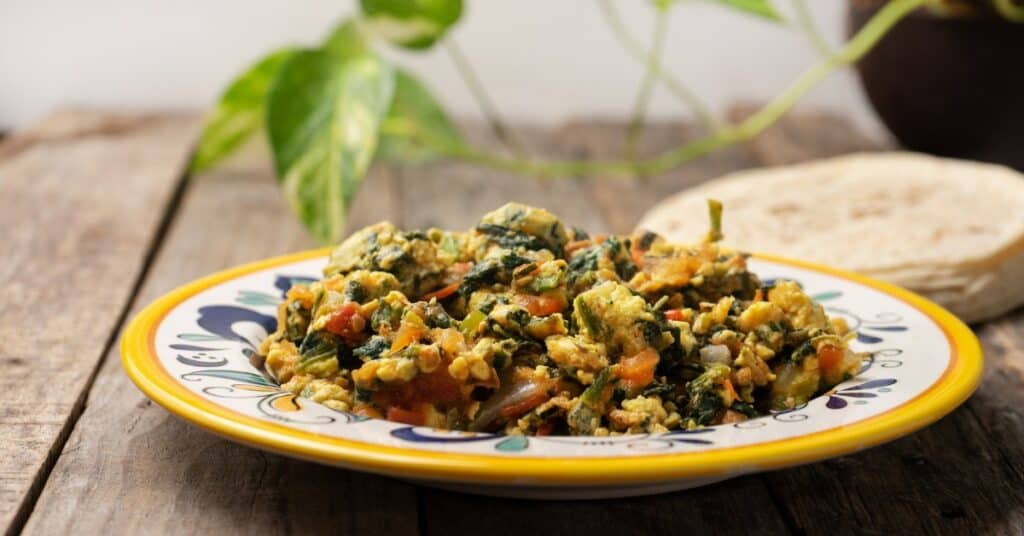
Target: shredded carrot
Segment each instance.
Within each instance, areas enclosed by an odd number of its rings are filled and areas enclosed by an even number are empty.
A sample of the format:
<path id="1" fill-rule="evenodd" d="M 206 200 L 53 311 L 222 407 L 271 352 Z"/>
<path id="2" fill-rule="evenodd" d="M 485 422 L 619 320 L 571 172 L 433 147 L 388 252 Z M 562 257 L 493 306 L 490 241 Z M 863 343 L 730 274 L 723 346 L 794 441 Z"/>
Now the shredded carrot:
<path id="1" fill-rule="evenodd" d="M 590 247 L 592 244 L 591 240 L 578 240 L 567 243 L 564 249 L 566 256 L 570 255 L 572 252 Z"/>
<path id="2" fill-rule="evenodd" d="M 424 294 L 421 298 L 422 301 L 429 301 L 434 298 L 440 301 L 452 295 L 457 291 L 461 284 L 461 282 L 456 282 L 434 291 Z"/>
<path id="3" fill-rule="evenodd" d="M 734 387 L 730 379 L 725 379 L 722 385 L 732 400 L 738 399 L 738 395 L 734 388 Z"/>
<path id="4" fill-rule="evenodd" d="M 425 332 L 423 327 L 407 322 L 403 322 L 396 333 L 391 349 L 394 352 L 400 351 L 409 345 L 419 340 L 424 336 Z"/>
<path id="5" fill-rule="evenodd" d="M 561 296 L 553 295 L 546 295 L 536 296 L 523 294 L 519 294 L 514 297 L 515 303 L 526 309 L 532 316 L 547 316 L 562 311 L 566 306 L 566 302 Z"/>

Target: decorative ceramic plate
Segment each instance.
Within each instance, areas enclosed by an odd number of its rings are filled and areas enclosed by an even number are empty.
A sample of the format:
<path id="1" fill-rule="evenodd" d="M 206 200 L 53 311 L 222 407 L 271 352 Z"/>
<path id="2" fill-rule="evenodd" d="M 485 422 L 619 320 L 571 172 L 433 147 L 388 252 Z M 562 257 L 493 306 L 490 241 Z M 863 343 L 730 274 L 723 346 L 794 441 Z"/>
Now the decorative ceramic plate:
<path id="1" fill-rule="evenodd" d="M 578 498 L 638 495 L 691 487 L 753 472 L 812 462 L 868 448 L 918 430 L 952 411 L 974 391 L 982 370 L 982 351 L 973 333 L 951 314 L 921 297 L 894 286 L 830 268 L 766 256 L 751 258 L 750 268 L 764 280 L 783 278 L 797 281 L 833 315 L 843 316 L 858 334 L 853 349 L 869 353 L 858 375 L 801 407 L 744 422 L 669 433 L 600 437 L 526 437 L 443 431 L 372 419 L 333 410 L 283 391 L 249 363 L 251 355 L 264 335 L 274 330 L 276 306 L 293 281 L 318 278 L 328 250 L 317 250 L 250 264 L 206 277 L 177 289 L 148 306 L 129 326 L 121 344 L 125 370 L 144 393 L 178 416 L 232 440 L 297 458 L 485 494 L 545 498 Z"/>

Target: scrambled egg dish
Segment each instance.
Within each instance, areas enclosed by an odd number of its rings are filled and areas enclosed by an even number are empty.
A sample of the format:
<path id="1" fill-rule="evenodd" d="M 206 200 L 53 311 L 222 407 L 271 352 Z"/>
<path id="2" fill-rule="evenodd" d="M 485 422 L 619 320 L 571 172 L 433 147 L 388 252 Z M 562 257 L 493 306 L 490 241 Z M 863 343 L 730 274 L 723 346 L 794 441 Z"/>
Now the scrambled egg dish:
<path id="1" fill-rule="evenodd" d="M 260 351 L 263 368 L 287 390 L 335 409 L 407 423 L 448 429 L 526 434 L 601 435 L 663 431 L 736 422 L 800 404 L 858 372 L 861 356 L 849 350 L 847 329 L 841 320 L 832 319 L 793 282 L 777 281 L 767 286 L 746 268 L 746 255 L 719 246 L 721 206 L 711 201 L 711 231 L 700 245 L 671 244 L 650 233 L 633 236 L 593 236 L 565 225 L 549 211 L 512 203 L 486 214 L 471 231 L 402 231 L 386 221 L 357 231 L 335 249 L 320 281 L 292 286 L 278 312 L 278 329 L 263 342 Z"/>

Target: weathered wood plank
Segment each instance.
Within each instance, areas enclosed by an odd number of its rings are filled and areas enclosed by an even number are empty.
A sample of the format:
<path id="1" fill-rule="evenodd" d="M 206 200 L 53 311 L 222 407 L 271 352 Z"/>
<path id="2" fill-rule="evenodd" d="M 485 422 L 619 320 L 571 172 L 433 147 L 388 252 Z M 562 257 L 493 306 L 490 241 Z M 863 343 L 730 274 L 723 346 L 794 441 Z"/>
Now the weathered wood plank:
<path id="1" fill-rule="evenodd" d="M 422 514 L 426 516 L 427 534 L 507 534 L 513 530 L 518 534 L 547 534 L 591 536 L 599 534 L 642 534 L 698 536 L 702 535 L 747 533 L 762 535 L 789 534 L 764 491 L 756 489 L 757 479 L 739 478 L 693 490 L 641 497 L 586 501 L 539 501 L 504 499 L 435 491 L 427 496 Z"/>
<path id="2" fill-rule="evenodd" d="M 0 245 L 4 260 L 0 265 L 0 293 L 5 304 L 0 310 L 0 361 L 5 369 L 0 385 L 5 400 L 0 410 L 0 530 L 16 530 L 28 512 L 65 437 L 81 411 L 86 390 L 127 305 L 163 215 L 182 179 L 182 169 L 198 126 L 194 117 L 150 116 L 143 126 L 136 116 L 67 112 L 56 114 L 34 130 L 5 139 L 0 164 Z"/>
<path id="3" fill-rule="evenodd" d="M 84 413 L 55 468 L 24 531 L 28 534 L 84 533 L 89 534 L 188 533 L 411 534 L 417 531 L 415 488 L 393 480 L 316 465 L 266 453 L 223 440 L 175 418 L 145 398 L 124 374 L 114 348 L 101 370 Z M 265 167 L 221 171 L 193 179 L 133 307 L 134 311 L 175 286 L 220 268 L 314 246 L 285 205 L 274 181 Z M 363 221 L 398 216 L 390 175 L 374 172 L 360 193 L 353 219 Z"/>
<path id="4" fill-rule="evenodd" d="M 1019 313 L 984 327 L 980 333 L 988 358 L 987 372 L 978 393 L 964 406 L 931 427 L 910 436 L 867 452 L 766 475 L 769 488 L 800 531 L 810 534 L 857 533 L 933 534 L 1024 533 L 1024 465 L 1021 461 L 1024 450 L 1024 395 L 1021 360 L 1024 354 L 1020 339 L 1024 316 Z M 780 165 L 855 151 L 886 148 L 863 136 L 842 118 L 823 114 L 787 118 L 747 145 L 765 164 Z M 737 109 L 733 113 L 740 117 L 749 110 Z"/>

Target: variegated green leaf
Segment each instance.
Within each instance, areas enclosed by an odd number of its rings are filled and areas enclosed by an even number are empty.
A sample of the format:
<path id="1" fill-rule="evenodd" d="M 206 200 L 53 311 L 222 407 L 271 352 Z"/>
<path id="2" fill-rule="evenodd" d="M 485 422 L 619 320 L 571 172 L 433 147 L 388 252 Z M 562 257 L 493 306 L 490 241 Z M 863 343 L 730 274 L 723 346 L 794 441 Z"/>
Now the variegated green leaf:
<path id="1" fill-rule="evenodd" d="M 223 93 L 216 107 L 208 117 L 191 164 L 192 171 L 201 171 L 209 168 L 239 147 L 249 137 L 260 130 L 264 123 L 265 100 L 268 89 L 285 61 L 293 54 L 294 50 L 289 47 L 278 51 L 264 58 L 236 78 Z"/>
<path id="2" fill-rule="evenodd" d="M 277 170 L 290 206 L 318 240 L 327 244 L 341 239 L 348 208 L 376 150 L 380 125 L 390 105 L 394 88 L 394 73 L 392 67 L 376 55 L 367 52 L 344 59 L 324 50 L 307 50 L 296 53 L 283 67 L 269 95 L 267 114 L 268 130 Z"/>
<path id="3" fill-rule="evenodd" d="M 370 51 L 369 43 L 360 25 L 357 21 L 351 19 L 347 19 L 336 26 L 324 41 L 321 48 L 333 54 L 345 57 L 349 57 Z"/>
<path id="4" fill-rule="evenodd" d="M 782 18 L 769 0 L 712 0 L 713 2 L 770 20 L 781 21 Z"/>
<path id="5" fill-rule="evenodd" d="M 395 91 L 391 106 L 385 119 L 379 146 L 375 158 L 382 160 L 409 163 L 419 163 L 430 159 L 437 155 L 429 147 L 441 144 L 449 145 L 461 142 L 459 133 L 441 106 L 428 89 L 412 75 L 402 70 L 396 70 Z M 429 145 L 423 140 L 430 140 Z"/>
<path id="6" fill-rule="evenodd" d="M 441 37 L 461 16 L 463 5 L 461 0 L 361 0 L 361 7 L 368 23 L 376 34 L 398 45 L 412 49 L 424 49 L 429 47 Z"/>

